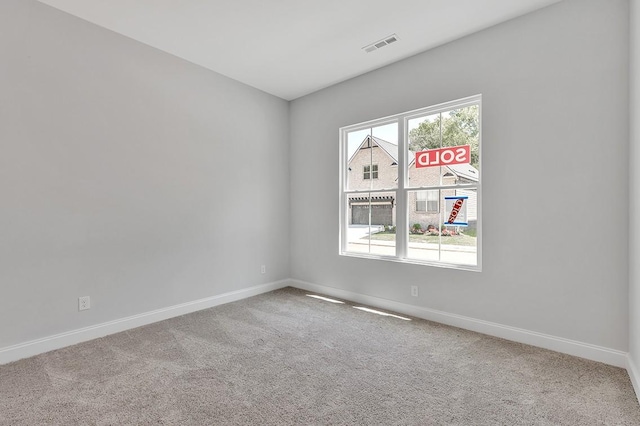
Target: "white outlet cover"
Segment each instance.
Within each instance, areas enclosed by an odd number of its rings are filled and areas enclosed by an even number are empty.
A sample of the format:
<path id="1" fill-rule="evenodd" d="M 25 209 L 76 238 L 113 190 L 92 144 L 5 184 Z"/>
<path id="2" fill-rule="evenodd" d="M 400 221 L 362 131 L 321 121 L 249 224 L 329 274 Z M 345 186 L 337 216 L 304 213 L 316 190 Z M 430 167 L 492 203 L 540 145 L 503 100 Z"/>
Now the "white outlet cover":
<path id="1" fill-rule="evenodd" d="M 78 307 L 79 311 L 90 309 L 90 298 L 89 296 L 85 296 L 83 297 L 79 297 L 78 302 Z"/>

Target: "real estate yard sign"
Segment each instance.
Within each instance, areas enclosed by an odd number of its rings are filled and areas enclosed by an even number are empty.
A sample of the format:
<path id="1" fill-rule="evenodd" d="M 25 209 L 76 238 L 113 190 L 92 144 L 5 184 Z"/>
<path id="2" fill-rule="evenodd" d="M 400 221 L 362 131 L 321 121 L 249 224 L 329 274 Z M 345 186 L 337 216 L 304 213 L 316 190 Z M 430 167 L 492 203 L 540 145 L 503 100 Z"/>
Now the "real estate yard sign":
<path id="1" fill-rule="evenodd" d="M 447 196 L 445 200 L 446 207 L 444 225 L 451 226 L 468 226 L 467 213 L 468 196 Z"/>

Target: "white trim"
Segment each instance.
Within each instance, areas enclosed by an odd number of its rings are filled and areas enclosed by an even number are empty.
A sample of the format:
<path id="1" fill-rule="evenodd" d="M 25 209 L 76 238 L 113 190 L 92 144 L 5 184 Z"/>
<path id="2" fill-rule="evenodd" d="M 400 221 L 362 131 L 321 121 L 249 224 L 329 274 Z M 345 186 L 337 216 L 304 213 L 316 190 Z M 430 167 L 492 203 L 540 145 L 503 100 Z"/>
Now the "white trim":
<path id="1" fill-rule="evenodd" d="M 289 280 L 281 280 L 226 293 L 160 309 L 123 318 L 34 340 L 18 344 L 0 349 L 0 365 L 83 342 L 138 327 L 205 309 L 283 288 L 289 285 Z"/>
<path id="2" fill-rule="evenodd" d="M 315 292 L 400 313 L 497 337 L 591 360 L 623 368 L 629 366 L 627 353 L 599 346 L 536 332 L 473 318 L 445 312 L 352 292 L 344 290 L 292 279 L 291 286 L 304 290 Z"/>
<path id="3" fill-rule="evenodd" d="M 626 367 L 637 398 L 640 404 L 640 370 L 636 366 L 631 356 L 628 354 L 627 361 L 627 365 Z"/>

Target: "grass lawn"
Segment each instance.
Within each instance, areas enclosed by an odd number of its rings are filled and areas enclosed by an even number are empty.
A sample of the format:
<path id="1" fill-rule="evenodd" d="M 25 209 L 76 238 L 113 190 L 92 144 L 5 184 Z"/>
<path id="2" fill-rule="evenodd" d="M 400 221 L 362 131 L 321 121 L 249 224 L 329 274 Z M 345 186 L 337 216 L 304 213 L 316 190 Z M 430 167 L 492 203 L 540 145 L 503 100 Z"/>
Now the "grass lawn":
<path id="1" fill-rule="evenodd" d="M 476 246 L 477 239 L 478 238 L 466 235 L 458 235 L 454 236 L 442 236 L 442 244 L 466 246 Z M 437 244 L 439 241 L 439 236 L 424 235 L 410 234 L 409 237 L 410 242 L 432 243 Z M 370 235 L 372 240 L 395 241 L 395 233 L 384 232 L 381 232 Z M 362 238 L 367 240 L 367 237 Z"/>

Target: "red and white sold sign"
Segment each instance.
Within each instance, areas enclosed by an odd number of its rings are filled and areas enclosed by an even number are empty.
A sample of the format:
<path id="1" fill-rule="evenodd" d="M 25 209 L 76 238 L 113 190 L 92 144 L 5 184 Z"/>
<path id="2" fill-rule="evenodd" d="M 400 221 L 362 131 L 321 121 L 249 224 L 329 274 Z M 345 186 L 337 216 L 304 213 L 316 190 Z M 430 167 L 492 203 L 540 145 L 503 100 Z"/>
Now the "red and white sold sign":
<path id="1" fill-rule="evenodd" d="M 416 168 L 432 167 L 437 166 L 443 166 L 455 164 L 461 164 L 470 163 L 470 146 L 468 145 L 449 147 L 416 152 L 415 156 Z"/>
<path id="2" fill-rule="evenodd" d="M 445 216 L 445 225 L 468 226 L 467 217 L 467 204 L 468 196 L 450 196 L 445 198 L 446 205 L 446 209 L 445 213 L 449 216 Z"/>

